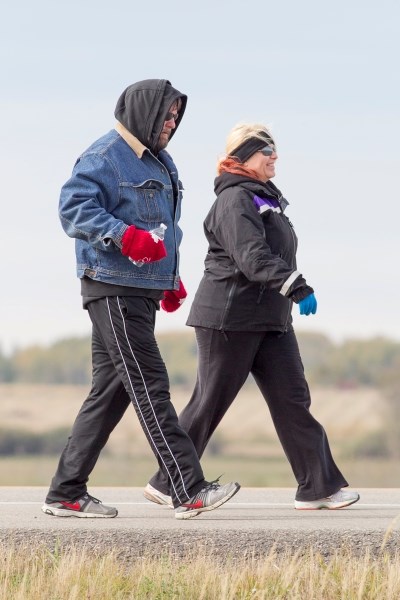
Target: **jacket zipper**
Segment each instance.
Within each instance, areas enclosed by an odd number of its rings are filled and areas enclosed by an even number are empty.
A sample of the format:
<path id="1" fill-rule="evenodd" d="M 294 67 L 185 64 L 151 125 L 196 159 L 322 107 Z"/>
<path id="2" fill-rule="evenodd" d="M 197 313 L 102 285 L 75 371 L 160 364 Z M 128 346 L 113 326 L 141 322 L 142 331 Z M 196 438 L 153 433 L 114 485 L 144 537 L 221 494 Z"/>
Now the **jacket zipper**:
<path id="1" fill-rule="evenodd" d="M 289 218 L 284 215 L 288 222 L 289 228 L 291 233 L 294 249 L 293 255 L 295 256 L 296 250 L 296 243 L 293 231 L 293 226 Z M 292 310 L 293 302 L 292 300 L 288 299 L 289 301 L 289 306 L 287 315 L 284 328 L 284 332 L 286 333 L 288 329 L 288 323 L 290 315 Z M 292 264 L 290 268 L 293 268 Z"/>
<path id="2" fill-rule="evenodd" d="M 176 234 L 176 228 L 178 225 L 177 215 L 177 211 L 179 199 L 179 191 L 180 193 L 179 184 L 179 179 L 176 186 L 177 199 L 174 202 L 173 216 L 174 236 L 174 240 L 176 260 L 176 272 L 174 275 L 174 282 L 176 279 L 176 273 L 179 273 L 180 259 L 180 254 L 179 249 L 177 245 Z M 157 162 L 161 165 L 161 169 L 162 173 L 166 173 L 170 181 L 172 190 L 172 194 L 174 195 L 174 183 L 172 178 L 171 173 L 167 168 L 165 164 L 161 162 L 158 158 L 153 155 Z"/>
<path id="3" fill-rule="evenodd" d="M 224 334 L 224 327 L 227 313 L 229 310 L 231 306 L 234 293 L 237 286 L 237 275 L 239 271 L 239 270 L 236 266 L 233 273 L 233 280 L 230 288 L 229 291 L 226 303 L 224 308 L 224 312 L 221 321 L 220 329 Z"/>
<path id="4" fill-rule="evenodd" d="M 260 287 L 259 294 L 256 303 L 258 305 L 260 304 L 262 297 L 266 288 L 266 285 L 262 284 Z"/>

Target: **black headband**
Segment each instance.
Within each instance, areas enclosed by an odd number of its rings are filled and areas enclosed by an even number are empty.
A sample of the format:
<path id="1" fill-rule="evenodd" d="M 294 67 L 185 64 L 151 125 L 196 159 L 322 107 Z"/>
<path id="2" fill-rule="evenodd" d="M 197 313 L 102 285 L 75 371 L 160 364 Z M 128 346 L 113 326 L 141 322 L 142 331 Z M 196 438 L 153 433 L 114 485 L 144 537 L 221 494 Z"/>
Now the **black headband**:
<path id="1" fill-rule="evenodd" d="M 267 145 L 274 145 L 272 138 L 265 132 L 261 131 L 260 134 L 263 139 L 258 138 L 254 137 L 247 140 L 238 146 L 235 150 L 230 153 L 230 156 L 235 156 L 243 163 L 253 155 L 254 153 L 263 148 Z"/>

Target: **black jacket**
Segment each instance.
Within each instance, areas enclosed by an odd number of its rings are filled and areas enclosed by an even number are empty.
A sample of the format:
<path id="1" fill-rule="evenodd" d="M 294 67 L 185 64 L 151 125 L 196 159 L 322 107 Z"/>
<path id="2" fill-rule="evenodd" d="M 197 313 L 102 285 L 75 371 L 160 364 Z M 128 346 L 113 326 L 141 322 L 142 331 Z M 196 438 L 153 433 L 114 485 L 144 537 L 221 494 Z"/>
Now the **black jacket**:
<path id="1" fill-rule="evenodd" d="M 296 303 L 314 291 L 296 269 L 297 238 L 292 225 L 284 214 L 284 210 L 288 204 L 280 192 L 272 182 L 263 183 L 243 176 L 224 173 L 215 179 L 215 190 L 217 197 L 204 222 L 204 228 L 209 247 L 205 262 L 205 271 L 194 299 L 186 325 L 204 327 L 227 331 L 286 331 L 291 325 L 291 311 L 293 299 Z"/>

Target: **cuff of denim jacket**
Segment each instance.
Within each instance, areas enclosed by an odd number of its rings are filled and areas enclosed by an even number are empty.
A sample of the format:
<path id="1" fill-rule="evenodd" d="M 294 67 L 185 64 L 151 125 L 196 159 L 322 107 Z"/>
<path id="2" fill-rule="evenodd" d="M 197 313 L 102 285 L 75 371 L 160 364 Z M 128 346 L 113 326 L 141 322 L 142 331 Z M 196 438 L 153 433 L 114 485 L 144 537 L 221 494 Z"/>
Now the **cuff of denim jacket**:
<path id="1" fill-rule="evenodd" d="M 130 226 L 126 224 L 123 224 L 120 231 L 118 232 L 118 236 L 116 240 L 115 241 L 116 245 L 118 246 L 120 250 L 122 250 L 123 244 L 123 239 Z"/>

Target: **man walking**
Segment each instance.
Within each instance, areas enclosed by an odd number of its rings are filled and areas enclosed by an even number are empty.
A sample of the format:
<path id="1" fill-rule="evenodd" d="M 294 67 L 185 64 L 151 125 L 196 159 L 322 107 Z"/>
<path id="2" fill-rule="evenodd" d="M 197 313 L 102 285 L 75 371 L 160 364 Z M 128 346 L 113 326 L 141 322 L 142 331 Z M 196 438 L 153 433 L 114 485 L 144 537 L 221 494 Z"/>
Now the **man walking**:
<path id="1" fill-rule="evenodd" d="M 60 200 L 60 219 L 65 232 L 76 241 L 77 274 L 80 279 L 84 306 L 92 322 L 92 388 L 77 417 L 42 509 L 47 514 L 57 516 L 96 517 L 116 517 L 117 509 L 104 505 L 87 492 L 87 482 L 102 449 L 131 402 L 160 467 L 167 475 L 176 518 L 185 519 L 216 508 L 231 498 L 240 488 L 239 483 L 206 482 L 193 444 L 179 424 L 170 396 L 168 375 L 154 336 L 155 317 L 159 304 L 167 311 L 177 310 L 187 294 L 179 275 L 179 250 L 182 234 L 178 224 L 181 210 L 182 188 L 174 161 L 165 149 L 178 127 L 185 111 L 187 97 L 172 87 L 170 81 L 151 79 L 134 83 L 121 94 L 115 110 L 116 127 L 91 145 L 77 160 L 71 177 L 62 188 Z M 151 233 L 162 224 L 165 232 L 163 240 Z"/>

